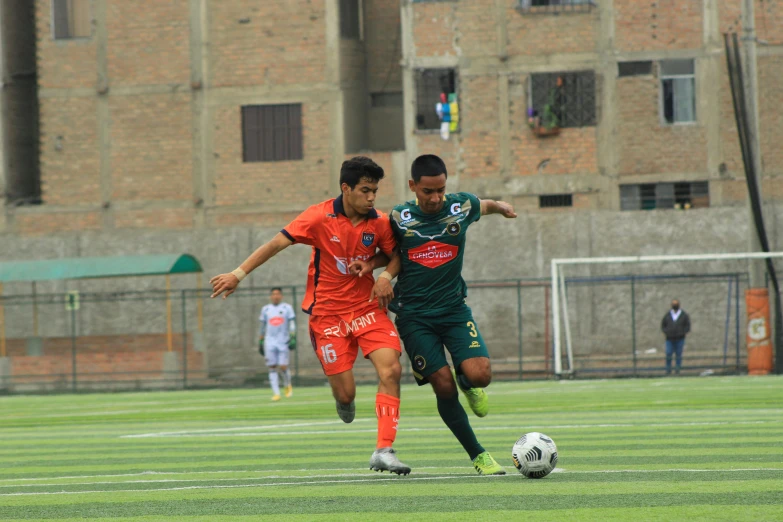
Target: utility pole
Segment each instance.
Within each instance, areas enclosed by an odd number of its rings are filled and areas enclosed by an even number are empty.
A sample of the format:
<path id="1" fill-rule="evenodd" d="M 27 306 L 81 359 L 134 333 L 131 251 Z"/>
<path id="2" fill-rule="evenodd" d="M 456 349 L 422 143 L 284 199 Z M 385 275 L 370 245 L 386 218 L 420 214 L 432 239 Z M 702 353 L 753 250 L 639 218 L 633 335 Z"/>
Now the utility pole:
<path id="1" fill-rule="evenodd" d="M 754 0 L 743 0 L 741 17 L 743 30 L 741 40 L 742 49 L 744 54 L 743 80 L 746 100 L 746 111 L 748 118 L 749 133 L 748 138 L 757 184 L 760 191 L 762 178 L 761 161 L 761 154 L 759 138 L 759 116 L 757 99 L 758 89 L 756 42 L 754 11 Z M 751 260 L 749 266 L 750 288 L 759 288 L 764 286 L 765 264 L 763 260 Z M 750 217 L 749 252 L 758 252 L 762 251 L 759 235 L 754 225 L 754 219 L 750 202 L 751 196 L 749 191 L 748 204 Z M 760 202 L 761 194 L 757 194 Z"/>

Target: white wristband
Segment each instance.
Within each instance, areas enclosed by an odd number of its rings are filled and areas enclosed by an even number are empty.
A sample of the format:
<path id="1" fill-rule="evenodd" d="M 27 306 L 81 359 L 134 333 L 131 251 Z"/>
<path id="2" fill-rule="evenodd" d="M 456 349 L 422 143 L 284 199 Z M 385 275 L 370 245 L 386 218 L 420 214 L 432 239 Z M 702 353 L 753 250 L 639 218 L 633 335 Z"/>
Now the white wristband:
<path id="1" fill-rule="evenodd" d="M 231 272 L 237 278 L 240 283 L 247 275 L 241 268 L 237 268 Z"/>
<path id="2" fill-rule="evenodd" d="M 391 281 L 395 278 L 387 271 L 383 271 L 379 276 L 379 278 L 384 278 L 388 280 L 389 281 Z"/>

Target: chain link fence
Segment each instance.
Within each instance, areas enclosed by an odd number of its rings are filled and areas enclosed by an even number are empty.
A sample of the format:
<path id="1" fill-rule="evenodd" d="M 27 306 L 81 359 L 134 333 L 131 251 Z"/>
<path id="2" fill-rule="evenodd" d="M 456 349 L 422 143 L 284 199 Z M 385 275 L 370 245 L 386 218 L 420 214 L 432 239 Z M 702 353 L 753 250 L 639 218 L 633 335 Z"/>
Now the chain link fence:
<path id="1" fill-rule="evenodd" d="M 258 349 L 258 319 L 261 308 L 269 302 L 270 287 L 240 289 L 227 299 L 209 299 L 210 290 L 189 289 L 0 296 L 0 391 L 11 393 L 105 391 L 206 387 L 267 386 L 268 373 Z M 583 375 L 658 375 L 664 372 L 664 343 L 659 324 L 672 296 L 679 296 L 694 325 L 687 342 L 683 372 L 741 373 L 746 365 L 743 331 L 745 274 L 611 277 L 576 277 L 567 280 L 576 371 Z M 546 280 L 518 280 L 469 282 L 469 304 L 490 351 L 496 380 L 553 378 L 550 281 Z M 298 347 L 290 354 L 293 385 L 325 385 L 322 369 L 309 340 L 308 316 L 299 310 L 304 288 L 300 286 L 283 286 L 284 299 L 296 309 Z M 356 381 L 363 384 L 377 381 L 370 361 L 358 359 L 355 368 Z M 414 382 L 406 354 L 402 356 L 403 382 Z"/>

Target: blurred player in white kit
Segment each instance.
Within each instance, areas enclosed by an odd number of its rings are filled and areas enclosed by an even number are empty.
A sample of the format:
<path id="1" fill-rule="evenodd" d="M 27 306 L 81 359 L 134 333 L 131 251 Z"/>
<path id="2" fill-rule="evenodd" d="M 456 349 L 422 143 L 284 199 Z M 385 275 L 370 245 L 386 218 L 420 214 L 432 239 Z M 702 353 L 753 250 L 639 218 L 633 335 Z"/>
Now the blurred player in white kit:
<path id="1" fill-rule="evenodd" d="M 264 358 L 269 371 L 269 381 L 273 392 L 272 401 L 280 401 L 280 376 L 282 376 L 282 383 L 286 397 L 291 397 L 293 393 L 289 363 L 290 350 L 296 349 L 296 332 L 295 313 L 291 305 L 283 302 L 283 296 L 282 289 L 278 287 L 271 290 L 269 303 L 262 308 L 259 318 L 260 323 L 259 334 L 259 352 Z"/>

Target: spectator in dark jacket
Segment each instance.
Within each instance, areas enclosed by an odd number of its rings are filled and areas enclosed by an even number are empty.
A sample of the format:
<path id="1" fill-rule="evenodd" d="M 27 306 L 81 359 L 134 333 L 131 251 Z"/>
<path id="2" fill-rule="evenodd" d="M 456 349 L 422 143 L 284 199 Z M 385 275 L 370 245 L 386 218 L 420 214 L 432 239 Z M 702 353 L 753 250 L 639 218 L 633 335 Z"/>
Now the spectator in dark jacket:
<path id="1" fill-rule="evenodd" d="M 676 362 L 675 371 L 678 375 L 681 369 L 682 357 L 686 335 L 690 332 L 691 325 L 689 316 L 685 311 L 681 309 L 679 301 L 676 299 L 671 302 L 671 308 L 662 319 L 661 329 L 666 337 L 666 375 L 671 374 L 672 354 L 676 355 Z"/>

